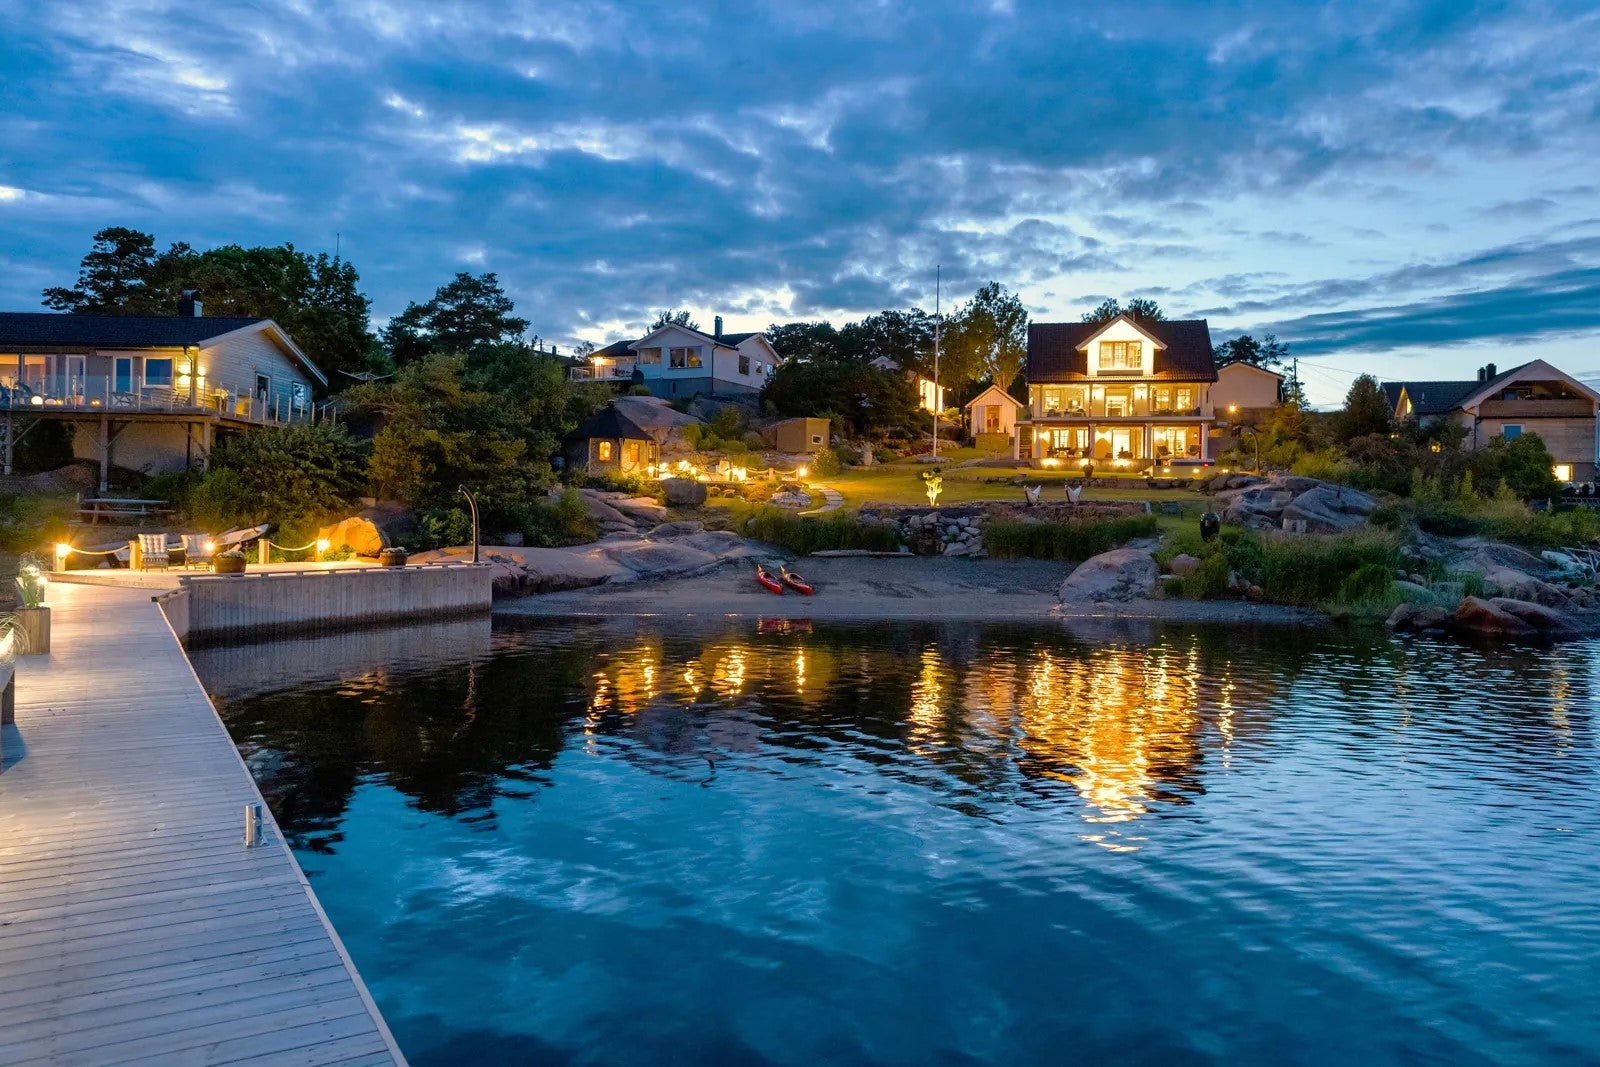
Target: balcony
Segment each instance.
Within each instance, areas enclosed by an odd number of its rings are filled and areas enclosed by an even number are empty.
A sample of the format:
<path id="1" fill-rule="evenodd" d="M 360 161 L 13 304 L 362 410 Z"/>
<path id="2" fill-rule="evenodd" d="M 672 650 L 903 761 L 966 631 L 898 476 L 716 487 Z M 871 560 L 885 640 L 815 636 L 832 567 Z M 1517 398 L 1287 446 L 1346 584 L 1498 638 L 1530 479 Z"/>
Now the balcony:
<path id="1" fill-rule="evenodd" d="M 1154 419 L 1197 419 L 1210 417 L 1210 413 L 1198 405 L 1179 410 L 1169 406 L 1161 407 L 1143 399 L 1133 399 L 1121 405 L 1109 405 L 1102 401 L 1074 408 L 1047 408 L 1041 403 L 1033 408 L 1033 419 L 1098 420 L 1129 420 L 1148 421 Z"/>
<path id="2" fill-rule="evenodd" d="M 595 381 L 613 383 L 631 381 L 634 368 L 633 364 L 608 364 L 601 365 L 579 365 L 569 368 L 569 379 L 576 381 Z"/>
<path id="3" fill-rule="evenodd" d="M 1531 398 L 1506 400 L 1502 399 L 1486 400 L 1479 406 L 1479 415 L 1483 418 L 1507 419 L 1574 418 L 1595 418 L 1595 408 L 1593 402 L 1585 398 Z"/>
<path id="4" fill-rule="evenodd" d="M 279 392 L 270 396 L 254 396 L 208 386 L 197 387 L 192 397 L 188 389 L 163 386 L 138 386 L 103 376 L 72 376 L 48 375 L 0 386 L 0 410 L 40 415 L 73 414 L 103 414 L 115 417 L 150 415 L 212 416 L 232 421 L 266 425 L 306 422 L 314 420 L 316 411 L 306 395 L 306 403 L 297 405 L 291 393 Z"/>

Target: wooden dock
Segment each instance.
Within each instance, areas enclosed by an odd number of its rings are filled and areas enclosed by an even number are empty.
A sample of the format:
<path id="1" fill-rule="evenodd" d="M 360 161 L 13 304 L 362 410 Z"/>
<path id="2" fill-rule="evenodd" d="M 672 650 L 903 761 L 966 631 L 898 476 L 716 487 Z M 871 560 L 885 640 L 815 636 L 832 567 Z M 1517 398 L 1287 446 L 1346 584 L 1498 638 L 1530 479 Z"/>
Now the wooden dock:
<path id="1" fill-rule="evenodd" d="M 53 653 L 18 660 L 16 726 L 6 727 L 0 800 L 0 1064 L 404 1064 L 404 1059 L 264 804 L 261 845 L 245 849 L 243 810 L 262 798 L 148 589 L 59 584 L 48 590 L 53 617 Z"/>

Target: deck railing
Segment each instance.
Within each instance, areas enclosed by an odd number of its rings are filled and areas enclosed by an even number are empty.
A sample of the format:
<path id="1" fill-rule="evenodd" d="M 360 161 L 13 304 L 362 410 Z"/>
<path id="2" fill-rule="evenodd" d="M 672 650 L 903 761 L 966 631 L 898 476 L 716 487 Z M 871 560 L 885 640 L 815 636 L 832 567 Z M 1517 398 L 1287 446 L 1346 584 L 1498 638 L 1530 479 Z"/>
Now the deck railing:
<path id="1" fill-rule="evenodd" d="M 36 376 L 0 386 L 0 410 L 46 414 L 65 411 L 116 414 L 151 413 L 209 414 L 232 420 L 260 424 L 282 424 L 315 421 L 319 414 L 307 395 L 303 404 L 286 391 L 263 395 L 242 394 L 207 386 L 193 390 L 163 386 L 138 386 L 106 376 Z"/>

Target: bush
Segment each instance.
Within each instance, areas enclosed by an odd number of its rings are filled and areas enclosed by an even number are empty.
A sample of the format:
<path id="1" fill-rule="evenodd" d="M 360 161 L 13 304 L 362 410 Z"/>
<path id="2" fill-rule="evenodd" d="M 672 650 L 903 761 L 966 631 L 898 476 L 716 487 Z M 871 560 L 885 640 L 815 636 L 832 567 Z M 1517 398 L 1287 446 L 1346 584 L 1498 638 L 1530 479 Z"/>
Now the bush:
<path id="1" fill-rule="evenodd" d="M 1295 461 L 1290 469 L 1293 474 L 1341 484 L 1349 484 L 1355 471 L 1355 467 L 1340 449 L 1330 447 L 1302 455 Z"/>
<path id="2" fill-rule="evenodd" d="M 825 518 L 803 518 L 773 507 L 761 507 L 752 511 L 739 525 L 738 532 L 747 537 L 779 546 L 797 554 L 839 549 L 862 549 L 876 551 L 897 551 L 900 544 L 898 533 L 891 525 L 865 524 L 848 515 Z"/>
<path id="3" fill-rule="evenodd" d="M 684 441 L 692 450 L 699 450 L 707 432 L 704 427 L 697 423 L 691 423 L 683 426 L 680 431 Z"/>
<path id="4" fill-rule="evenodd" d="M 531 507 L 522 527 L 525 543 L 538 546 L 550 547 L 593 541 L 599 532 L 590 517 L 581 495 L 577 490 L 568 487 L 556 501 L 536 503 Z"/>
<path id="5" fill-rule="evenodd" d="M 749 431 L 744 434 L 743 441 L 747 449 L 754 451 L 758 451 L 765 448 L 765 442 L 761 435 L 754 431 Z"/>
<path id="6" fill-rule="evenodd" d="M 1316 606 L 1339 596 L 1347 579 L 1352 580 L 1366 567 L 1380 567 L 1386 581 L 1399 564 L 1398 541 L 1392 535 L 1368 532 L 1331 536 L 1275 536 L 1258 540 L 1260 554 L 1259 563 L 1245 565 L 1239 572 L 1261 585 L 1268 599 L 1274 602 L 1304 606 Z M 1360 581 L 1372 582 L 1370 575 Z"/>
<path id="7" fill-rule="evenodd" d="M 238 472 L 227 468 L 217 468 L 206 474 L 186 494 L 183 507 L 191 520 L 205 530 L 217 532 L 236 527 L 254 524 L 257 501 Z"/>
<path id="8" fill-rule="evenodd" d="M 347 511 L 366 486 L 366 445 L 350 436 L 341 426 L 301 424 L 240 435 L 216 447 L 212 471 L 195 492 L 206 489 L 208 505 L 216 509 L 215 517 L 225 519 L 230 526 L 273 521 L 283 528 L 300 528 Z M 206 486 L 225 471 L 232 475 L 230 483 Z M 224 505 L 232 509 L 232 514 L 221 514 Z"/>
<path id="9" fill-rule="evenodd" d="M 1403 531 L 1407 525 L 1406 514 L 1402 508 L 1394 504 L 1385 504 L 1380 506 L 1372 512 L 1368 519 L 1369 524 L 1376 528 L 1394 531 Z"/>
<path id="10" fill-rule="evenodd" d="M 601 472 L 593 474 L 587 474 L 580 480 L 583 487 L 605 491 L 626 493 L 632 495 L 644 494 L 645 488 L 645 479 L 638 474 L 617 472 Z"/>
<path id="11" fill-rule="evenodd" d="M 1019 520 L 991 519 L 983 524 L 983 548 L 995 558 L 1036 558 L 1080 562 L 1139 537 L 1151 536 L 1158 530 L 1155 516 L 1142 515 L 1096 521 L 1050 522 L 1028 522 Z"/>
<path id="12" fill-rule="evenodd" d="M 1210 550 L 1202 559 L 1201 565 L 1194 571 L 1187 575 L 1176 577 L 1164 586 L 1167 595 L 1196 600 L 1224 598 L 1230 594 L 1229 581 L 1231 570 L 1225 553 L 1219 550 Z"/>
<path id="13" fill-rule="evenodd" d="M 430 549 L 471 543 L 472 529 L 470 516 L 465 510 L 453 507 L 428 509 L 419 516 L 420 544 L 406 547 L 417 547 Z"/>
<path id="14" fill-rule="evenodd" d="M 831 448 L 823 448 L 816 452 L 810 465 L 812 474 L 821 477 L 826 477 L 838 475 L 843 467 L 838 452 Z"/>
<path id="15" fill-rule="evenodd" d="M 745 414 L 739 406 L 730 404 L 719 409 L 709 421 L 709 427 L 717 436 L 725 439 L 737 437 L 743 432 L 745 424 Z"/>
<path id="16" fill-rule="evenodd" d="M 1381 599 L 1388 593 L 1393 581 L 1393 571 L 1389 566 L 1375 563 L 1367 563 L 1348 575 L 1340 585 L 1338 595 L 1339 602 L 1348 604 Z"/>
<path id="17" fill-rule="evenodd" d="M 645 397 L 653 395 L 647 386 L 641 384 L 631 386 L 627 394 L 628 396 Z"/>

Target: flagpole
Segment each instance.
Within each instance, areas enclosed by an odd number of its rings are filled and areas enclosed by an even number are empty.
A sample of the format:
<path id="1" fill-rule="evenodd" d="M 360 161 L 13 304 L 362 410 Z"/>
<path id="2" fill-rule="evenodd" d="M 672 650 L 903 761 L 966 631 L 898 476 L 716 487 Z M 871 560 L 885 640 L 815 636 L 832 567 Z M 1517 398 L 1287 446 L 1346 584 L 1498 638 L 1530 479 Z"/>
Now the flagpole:
<path id="1" fill-rule="evenodd" d="M 934 460 L 938 459 L 939 377 L 941 331 L 941 299 L 942 265 L 936 265 L 936 296 L 935 341 L 933 384 L 931 402 L 933 410 L 933 444 L 932 453 Z"/>

